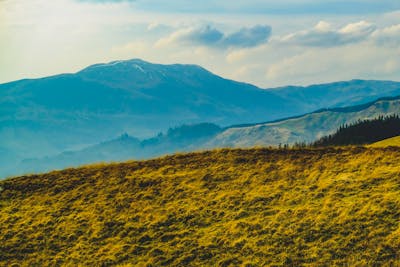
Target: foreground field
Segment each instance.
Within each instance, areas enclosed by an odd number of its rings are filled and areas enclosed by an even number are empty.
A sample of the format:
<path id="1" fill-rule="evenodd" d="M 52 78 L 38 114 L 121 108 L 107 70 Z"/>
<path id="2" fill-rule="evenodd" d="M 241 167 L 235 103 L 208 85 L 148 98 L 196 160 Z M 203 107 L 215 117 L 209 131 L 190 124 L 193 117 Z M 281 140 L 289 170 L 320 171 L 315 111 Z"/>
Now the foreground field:
<path id="1" fill-rule="evenodd" d="M 350 266 L 392 266 L 399 263 L 400 233 L 400 148 L 333 148 L 294 150 L 225 150 L 172 156 L 149 161 L 87 167 L 5 180 L 0 182 L 0 265 L 5 266 L 80 266 L 309 266 L 345 265 Z"/>

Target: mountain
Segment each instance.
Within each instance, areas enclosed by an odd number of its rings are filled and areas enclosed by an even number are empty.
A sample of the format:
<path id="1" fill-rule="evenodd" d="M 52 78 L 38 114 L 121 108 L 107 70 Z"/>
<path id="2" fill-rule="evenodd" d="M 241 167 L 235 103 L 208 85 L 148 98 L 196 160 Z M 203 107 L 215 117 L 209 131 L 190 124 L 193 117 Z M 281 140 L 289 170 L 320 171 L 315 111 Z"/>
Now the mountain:
<path id="1" fill-rule="evenodd" d="M 241 122 L 255 122 L 270 118 L 275 118 L 295 113 L 297 109 L 286 101 L 267 90 L 263 90 L 251 85 L 224 79 L 209 72 L 201 67 L 193 65 L 165 65 L 153 64 L 138 60 L 117 61 L 106 64 L 96 64 L 74 74 L 63 74 L 39 79 L 23 80 L 0 85 L 0 149 L 12 151 L 15 159 L 49 156 L 68 150 L 78 149 L 107 140 L 126 132 L 133 136 L 148 137 L 174 126 L 189 123 L 213 122 L 223 125 Z"/>
<path id="2" fill-rule="evenodd" d="M 142 140 L 176 126 L 186 124 L 212 123 L 225 127 L 231 125 L 269 121 L 306 113 L 322 108 L 363 103 L 375 97 L 394 95 L 400 95 L 400 83 L 384 81 L 362 81 L 356 80 L 345 82 L 305 87 L 291 87 L 272 89 L 261 89 L 255 86 L 222 78 L 196 65 L 169 65 L 153 64 L 137 59 L 92 65 L 74 74 L 63 74 L 37 79 L 28 79 L 0 84 L 0 152 L 0 169 L 2 173 L 15 169 L 19 162 L 26 159 L 52 157 L 64 152 L 80 150 L 114 138 L 125 132 Z M 225 141 L 217 145 L 225 145 Z"/>
<path id="3" fill-rule="evenodd" d="M 333 133 L 342 125 L 347 124 L 351 124 L 359 120 L 373 119 L 382 116 L 388 116 L 400 113 L 400 97 L 394 97 L 392 98 L 383 98 L 373 102 L 361 105 L 343 108 L 325 109 L 304 115 L 278 121 L 251 125 L 242 125 L 229 127 L 207 143 L 204 147 L 243 147 L 266 146 L 275 146 L 279 144 L 292 144 L 304 142 L 310 143 L 322 137 Z"/>
<path id="4" fill-rule="evenodd" d="M 392 96 L 396 96 L 400 95 L 398 82 L 386 81 L 360 80 L 354 79 L 356 80 L 336 82 L 327 84 L 312 85 L 306 87 L 290 86 L 274 89 L 274 92 L 281 97 L 295 101 L 299 104 L 307 105 L 313 111 L 322 108 L 345 107 L 359 105 L 370 102 L 382 97 Z"/>
<path id="5" fill-rule="evenodd" d="M 399 257 L 400 241 L 399 223 L 400 209 L 399 162 L 400 148 L 377 149 L 357 147 L 350 148 L 295 149 L 283 150 L 270 149 L 234 150 L 222 150 L 165 157 L 147 161 L 91 166 L 17 178 L 0 181 L 0 266 L 257 266 L 397 266 Z"/>

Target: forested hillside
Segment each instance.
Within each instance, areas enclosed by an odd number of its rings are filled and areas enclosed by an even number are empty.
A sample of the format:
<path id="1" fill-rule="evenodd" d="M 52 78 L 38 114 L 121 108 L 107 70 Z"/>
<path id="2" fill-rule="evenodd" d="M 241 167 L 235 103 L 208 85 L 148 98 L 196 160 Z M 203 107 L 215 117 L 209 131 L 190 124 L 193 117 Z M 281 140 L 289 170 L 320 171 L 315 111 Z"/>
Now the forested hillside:
<path id="1" fill-rule="evenodd" d="M 347 125 L 347 124 L 342 126 L 333 134 L 322 138 L 312 144 L 315 146 L 330 146 L 334 145 L 338 146 L 343 145 L 352 145 L 369 144 L 389 138 L 394 137 L 400 135 L 400 119 L 398 115 L 392 115 L 390 116 L 381 116 L 375 119 L 369 120 L 358 120 L 357 122 Z"/>

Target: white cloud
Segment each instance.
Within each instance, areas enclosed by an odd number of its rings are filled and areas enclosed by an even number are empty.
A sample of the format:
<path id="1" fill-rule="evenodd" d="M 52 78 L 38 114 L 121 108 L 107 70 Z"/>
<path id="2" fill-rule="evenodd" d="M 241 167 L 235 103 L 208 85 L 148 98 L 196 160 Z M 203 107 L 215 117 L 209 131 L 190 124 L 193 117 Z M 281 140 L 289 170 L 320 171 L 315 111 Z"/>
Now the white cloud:
<path id="1" fill-rule="evenodd" d="M 385 46 L 399 46 L 400 44 L 400 24 L 396 24 L 398 25 L 394 25 L 380 29 L 374 32 L 372 36 L 375 41 L 379 44 Z"/>
<path id="2" fill-rule="evenodd" d="M 353 79 L 355 78 L 368 79 L 389 79 L 398 80 L 398 73 L 400 73 L 400 65 L 397 58 L 400 58 L 400 49 L 387 50 L 371 43 L 362 47 L 356 44 L 343 47 L 334 47 L 321 49 L 319 48 L 308 50 L 302 53 L 295 54 L 287 57 L 272 64 L 267 68 L 265 79 L 273 80 L 279 84 L 285 81 L 292 84 L 296 84 L 300 76 L 304 84 L 310 84 L 318 82 L 322 82 Z"/>
<path id="3" fill-rule="evenodd" d="M 342 45 L 364 41 L 375 31 L 376 27 L 374 24 L 365 21 L 361 21 L 356 23 L 351 23 L 341 28 L 336 30 L 332 28 L 330 24 L 324 21 L 320 21 L 316 26 L 309 30 L 305 30 L 284 36 L 281 40 L 284 43 L 306 46 L 325 47 L 330 47 Z"/>
<path id="4" fill-rule="evenodd" d="M 213 46 L 220 42 L 223 37 L 223 33 L 220 31 L 208 25 L 204 27 L 193 27 L 185 28 L 178 30 L 174 32 L 169 36 L 165 38 L 160 39 L 157 46 L 163 46 L 174 43 L 192 44 L 199 45 L 209 45 Z"/>
<path id="5" fill-rule="evenodd" d="M 321 32 L 328 32 L 332 30 L 332 28 L 331 24 L 325 21 L 322 21 L 318 22 L 314 28 L 316 31 Z"/>

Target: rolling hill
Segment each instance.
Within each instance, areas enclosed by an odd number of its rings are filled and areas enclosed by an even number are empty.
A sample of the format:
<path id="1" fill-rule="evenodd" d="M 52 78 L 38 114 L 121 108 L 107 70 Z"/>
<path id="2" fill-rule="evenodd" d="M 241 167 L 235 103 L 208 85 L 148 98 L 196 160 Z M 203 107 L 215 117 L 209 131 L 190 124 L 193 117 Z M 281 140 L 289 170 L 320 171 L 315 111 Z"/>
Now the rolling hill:
<path id="1" fill-rule="evenodd" d="M 400 225 L 399 148 L 379 148 L 350 147 L 336 148 L 281 150 L 267 149 L 237 150 L 225 150 L 170 156 L 152 160 L 106 165 L 89 166 L 39 175 L 26 176 L 0 181 L 0 265 L 5 266 L 212 266 L 397 266 L 400 258 Z"/>

